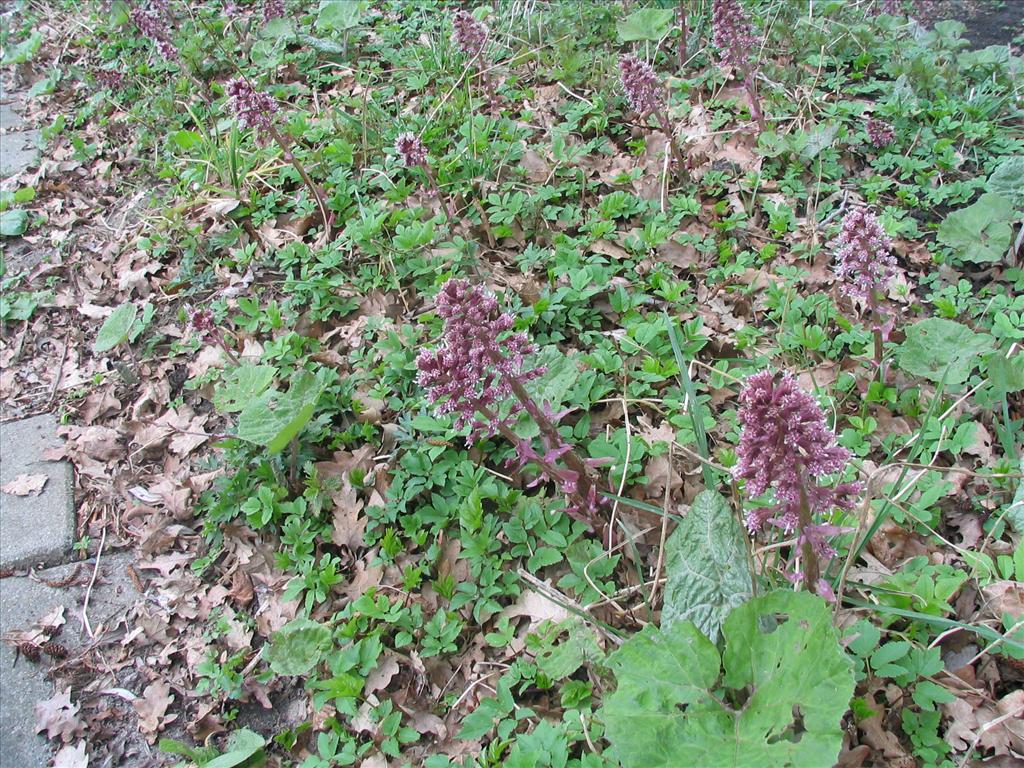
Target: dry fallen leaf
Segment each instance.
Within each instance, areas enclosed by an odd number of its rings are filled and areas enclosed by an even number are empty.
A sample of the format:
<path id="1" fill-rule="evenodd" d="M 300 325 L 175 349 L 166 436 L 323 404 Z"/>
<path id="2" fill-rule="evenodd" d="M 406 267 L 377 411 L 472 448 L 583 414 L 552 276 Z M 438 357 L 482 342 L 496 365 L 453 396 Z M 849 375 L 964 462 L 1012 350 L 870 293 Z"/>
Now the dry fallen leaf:
<path id="1" fill-rule="evenodd" d="M 155 741 L 157 732 L 169 723 L 176 719 L 176 715 L 166 716 L 166 711 L 175 698 L 170 692 L 170 685 L 165 681 L 159 680 L 146 687 L 141 698 L 132 703 L 139 717 L 139 729 L 151 744 Z"/>
<path id="2" fill-rule="evenodd" d="M 48 479 L 47 474 L 21 474 L 0 488 L 2 492 L 10 495 L 19 496 L 38 495 L 43 489 Z"/>
<path id="3" fill-rule="evenodd" d="M 69 745 L 64 747 L 56 754 L 52 768 L 88 768 L 89 762 L 89 757 L 86 751 L 86 742 L 83 740 L 74 746 Z"/>
<path id="4" fill-rule="evenodd" d="M 36 733 L 46 732 L 48 738 L 53 739 L 58 737 L 65 742 L 81 735 L 84 730 L 84 724 L 76 717 L 80 707 L 71 701 L 71 687 L 59 692 L 49 699 L 36 703 L 35 708 L 36 724 L 35 729 Z"/>

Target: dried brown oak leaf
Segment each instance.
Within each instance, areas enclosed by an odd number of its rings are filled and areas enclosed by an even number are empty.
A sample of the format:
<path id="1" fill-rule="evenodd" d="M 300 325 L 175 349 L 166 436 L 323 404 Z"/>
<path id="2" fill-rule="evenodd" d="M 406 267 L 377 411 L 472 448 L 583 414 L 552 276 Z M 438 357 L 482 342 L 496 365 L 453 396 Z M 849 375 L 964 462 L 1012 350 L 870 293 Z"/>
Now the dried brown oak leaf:
<path id="1" fill-rule="evenodd" d="M 151 744 L 155 741 L 157 733 L 169 723 L 177 719 L 177 715 L 166 716 L 167 709 L 174 700 L 174 695 L 170 693 L 170 685 L 165 681 L 160 680 L 152 683 L 146 687 L 141 698 L 134 701 L 133 705 L 139 718 L 139 730 Z"/>
<path id="2" fill-rule="evenodd" d="M 0 489 L 3 493 L 15 496 L 22 496 L 37 495 L 41 493 L 48 479 L 47 474 L 20 474 L 12 480 L 1 487 Z"/>
<path id="3" fill-rule="evenodd" d="M 36 723 L 35 730 L 37 734 L 45 731 L 48 739 L 60 738 L 63 742 L 67 742 L 81 735 L 84 731 L 84 724 L 76 717 L 80 707 L 71 701 L 71 687 L 59 692 L 49 699 L 36 703 L 35 708 Z"/>

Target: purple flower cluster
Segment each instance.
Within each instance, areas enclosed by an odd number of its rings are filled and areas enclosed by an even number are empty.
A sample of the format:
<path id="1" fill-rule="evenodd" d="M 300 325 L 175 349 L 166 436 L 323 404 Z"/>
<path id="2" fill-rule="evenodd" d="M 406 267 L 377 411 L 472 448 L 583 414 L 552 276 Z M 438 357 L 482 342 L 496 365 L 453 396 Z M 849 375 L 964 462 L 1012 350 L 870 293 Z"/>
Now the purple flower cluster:
<path id="1" fill-rule="evenodd" d="M 833 487 L 823 483 L 821 478 L 841 471 L 850 455 L 846 449 L 837 445 L 834 432 L 828 428 L 823 411 L 811 395 L 801 389 L 788 372 L 776 377 L 771 371 L 764 371 L 749 378 L 740 396 L 739 419 L 742 429 L 737 455 L 739 460 L 735 472 L 736 477 L 745 481 L 747 495 L 757 497 L 772 489 L 776 507 L 755 509 L 748 514 L 746 524 L 751 534 L 760 532 L 768 523 L 789 535 L 798 530 L 798 546 L 807 544 L 817 558 L 825 562 L 836 554 L 828 539 L 844 530 L 834 525 L 809 522 L 813 517 L 827 515 L 834 508 L 850 510 L 859 487 L 857 483 L 841 483 Z M 820 582 L 816 587 L 821 592 L 825 589 Z"/>
<path id="2" fill-rule="evenodd" d="M 650 64 L 633 55 L 629 54 L 622 57 L 619 64 L 621 80 L 627 101 L 632 109 L 642 116 L 661 108 L 664 98 L 664 92 L 661 84 L 655 72 Z"/>
<path id="3" fill-rule="evenodd" d="M 500 311 L 496 297 L 484 288 L 459 279 L 449 279 L 436 297 L 436 312 L 444 321 L 444 331 L 441 346 L 435 350 L 424 350 L 417 358 L 420 383 L 427 389 L 429 402 L 438 405 L 438 414 L 455 413 L 457 429 L 472 423 L 475 429 L 496 428 L 496 424 L 486 424 L 478 421 L 478 412 L 490 421 L 496 413 L 494 409 L 512 393 L 512 382 L 522 384 L 542 374 L 541 369 L 523 370 L 524 357 L 535 350 L 526 335 L 512 330 L 514 322 L 511 314 Z"/>
<path id="4" fill-rule="evenodd" d="M 155 44 L 161 56 L 169 60 L 177 60 L 179 56 L 177 49 L 171 41 L 171 36 L 165 19 L 155 10 L 138 7 L 131 10 L 130 17 L 141 33 Z"/>
<path id="5" fill-rule="evenodd" d="M 190 324 L 193 330 L 204 336 L 208 334 L 216 328 L 215 318 L 212 311 L 208 309 L 196 309 L 191 313 L 190 320 Z"/>
<path id="6" fill-rule="evenodd" d="M 881 120 L 873 118 L 869 118 L 865 126 L 869 139 L 874 147 L 881 148 L 889 145 L 895 140 L 895 132 L 891 125 Z"/>
<path id="7" fill-rule="evenodd" d="M 426 166 L 427 150 L 424 144 L 420 138 L 411 132 L 405 132 L 398 136 L 395 143 L 395 148 L 406 167 Z"/>
<path id="8" fill-rule="evenodd" d="M 272 126 L 272 116 L 277 110 L 276 101 L 268 94 L 260 91 L 256 91 L 246 79 L 240 77 L 230 81 L 227 86 L 227 91 L 232 109 L 235 113 L 243 127 L 267 130 Z"/>
<path id="9" fill-rule="evenodd" d="M 488 28 L 467 11 L 461 10 L 455 13 L 452 20 L 453 28 L 452 40 L 464 55 L 474 57 L 481 53 L 488 37 Z"/>
<path id="10" fill-rule="evenodd" d="M 742 70 L 749 68 L 751 52 L 757 42 L 757 38 L 754 34 L 747 14 L 739 0 L 714 0 L 712 13 L 713 41 L 725 62 Z"/>
<path id="11" fill-rule="evenodd" d="M 264 22 L 269 22 L 275 19 L 284 17 L 285 13 L 285 5 L 284 0 L 264 0 L 262 8 L 263 12 Z"/>
<path id="12" fill-rule="evenodd" d="M 123 73 L 112 70 L 100 69 L 95 72 L 98 81 L 105 87 L 112 90 L 118 90 L 122 88 L 124 84 L 124 78 Z"/>
<path id="13" fill-rule="evenodd" d="M 837 273 L 841 278 L 849 282 L 851 293 L 872 303 L 875 299 L 877 292 L 887 290 L 897 262 L 891 251 L 892 242 L 873 213 L 864 209 L 854 208 L 844 218 L 841 231 L 835 243 L 835 249 L 838 260 Z"/>

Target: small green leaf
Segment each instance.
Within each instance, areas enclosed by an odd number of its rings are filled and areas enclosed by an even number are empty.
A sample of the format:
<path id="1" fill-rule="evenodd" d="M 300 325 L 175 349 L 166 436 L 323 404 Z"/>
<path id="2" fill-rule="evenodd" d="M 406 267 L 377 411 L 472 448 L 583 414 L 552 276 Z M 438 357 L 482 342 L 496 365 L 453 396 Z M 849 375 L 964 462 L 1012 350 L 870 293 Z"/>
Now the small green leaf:
<path id="1" fill-rule="evenodd" d="M 202 138 L 200 134 L 194 131 L 182 129 L 171 134 L 171 139 L 175 145 L 181 149 L 188 150 L 202 143 Z"/>
<path id="2" fill-rule="evenodd" d="M 932 317 L 918 322 L 906 329 L 906 338 L 897 351 L 897 364 L 905 372 L 937 382 L 944 380 L 948 386 L 957 387 L 967 380 L 977 363 L 979 356 L 993 349 L 994 339 L 987 334 L 975 333 L 965 326 L 952 320 Z"/>
<path id="3" fill-rule="evenodd" d="M 324 654 L 331 646 L 331 631 L 324 625 L 309 619 L 299 618 L 289 622 L 273 634 L 266 658 L 272 670 L 278 674 L 294 676 L 304 675 L 314 668 L 322 659 Z"/>
<path id="4" fill-rule="evenodd" d="M 687 515 L 666 542 L 666 572 L 667 576 L 661 627 L 666 630 L 681 621 L 692 621 L 710 640 L 717 640 L 722 625 L 731 611 L 751 597 L 752 585 L 746 557 L 744 533 L 725 499 L 717 492 L 708 490 L 698 495 Z"/>
<path id="5" fill-rule="evenodd" d="M 645 8 L 636 11 L 616 24 L 619 42 L 648 41 L 657 41 L 669 33 L 674 20 L 675 14 L 674 9 Z"/>
<path id="6" fill-rule="evenodd" d="M 951 212 L 940 224 L 937 235 L 939 242 L 950 248 L 958 259 L 974 263 L 997 262 L 1006 254 L 1011 241 L 1012 233 L 1011 223 L 1014 213 L 1011 200 L 999 194 L 990 192 L 982 195 L 973 205 Z"/>
<path id="7" fill-rule="evenodd" d="M 131 302 L 118 306 L 105 321 L 99 331 L 93 346 L 93 353 L 99 353 L 110 350 L 126 341 L 135 321 L 137 313 L 137 308 Z"/>
<path id="8" fill-rule="evenodd" d="M 29 219 L 28 212 L 21 209 L 10 209 L 0 214 L 0 236 L 8 237 L 21 235 L 26 231 Z"/>

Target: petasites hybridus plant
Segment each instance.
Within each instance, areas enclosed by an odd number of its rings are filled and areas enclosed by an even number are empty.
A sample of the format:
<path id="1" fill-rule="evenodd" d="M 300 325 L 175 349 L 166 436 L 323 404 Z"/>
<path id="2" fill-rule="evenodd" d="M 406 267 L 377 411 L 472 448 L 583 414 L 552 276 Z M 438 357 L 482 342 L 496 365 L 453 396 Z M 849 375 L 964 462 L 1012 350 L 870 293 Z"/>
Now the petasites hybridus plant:
<path id="1" fill-rule="evenodd" d="M 436 349 L 422 351 L 417 359 L 420 384 L 426 388 L 428 400 L 439 414 L 454 414 L 456 429 L 469 425 L 473 437 L 499 433 L 513 445 L 518 457 L 512 464 L 520 470 L 530 463 L 540 469 L 536 482 L 553 481 L 567 498 L 567 513 L 593 527 L 600 502 L 596 483 L 589 470 L 596 462 L 581 459 L 573 448 L 561 437 L 556 425 L 561 416 L 538 406 L 524 386 L 544 374 L 543 369 L 528 367 L 527 356 L 536 350 L 525 334 L 513 330 L 514 320 L 511 314 L 501 311 L 496 297 L 484 288 L 460 279 L 450 279 L 442 287 L 435 300 L 435 312 L 445 322 L 441 343 Z M 513 430 L 513 418 L 526 411 L 539 428 L 540 451 L 530 439 L 520 438 Z M 505 403 L 510 404 L 506 415 L 501 415 Z"/>
<path id="2" fill-rule="evenodd" d="M 286 10 L 284 0 L 264 0 L 262 8 L 264 20 L 265 24 L 277 18 L 284 18 Z"/>
<path id="3" fill-rule="evenodd" d="M 224 351 L 233 364 L 239 365 L 240 361 L 236 354 L 227 343 L 223 332 L 217 324 L 212 311 L 208 309 L 195 309 L 191 311 L 189 320 L 192 331 L 203 341 L 212 340 Z"/>
<path id="4" fill-rule="evenodd" d="M 836 553 L 828 539 L 845 530 L 822 520 L 828 519 L 834 509 L 850 510 L 859 485 L 853 483 L 827 484 L 824 477 L 842 472 L 850 455 L 846 449 L 837 445 L 834 432 L 827 426 L 822 409 L 810 394 L 802 390 L 790 373 L 778 375 L 765 371 L 750 377 L 740 394 L 739 419 L 742 429 L 737 455 L 736 478 L 745 481 L 746 494 L 752 499 L 772 491 L 776 506 L 754 509 L 747 514 L 747 528 L 753 534 L 765 531 L 770 526 L 788 535 L 796 534 L 800 563 L 798 568 L 791 566 L 787 576 L 793 581 L 802 579 L 807 589 L 832 598 L 831 588 L 821 576 L 822 568 Z"/>
<path id="5" fill-rule="evenodd" d="M 749 98 L 752 114 L 760 129 L 764 130 L 766 126 L 760 101 L 755 82 L 756 70 L 754 58 L 754 51 L 759 39 L 754 35 L 748 15 L 739 0 L 714 0 L 712 13 L 713 41 L 715 46 L 719 51 L 723 62 L 732 67 L 740 74 Z"/>
<path id="6" fill-rule="evenodd" d="M 179 53 L 176 47 L 171 41 L 171 34 L 166 20 L 156 9 L 137 7 L 131 10 L 130 15 L 133 22 L 142 34 L 154 43 L 161 56 L 167 60 L 176 61 L 179 57 Z"/>
<path id="7" fill-rule="evenodd" d="M 277 104 L 271 95 L 255 89 L 249 81 L 242 76 L 229 81 L 226 90 L 230 107 L 243 127 L 256 129 L 257 141 L 264 141 L 268 135 L 280 148 L 284 156 L 293 166 L 313 196 L 320 212 L 326 236 L 330 237 L 331 221 L 320 189 L 313 181 L 301 162 L 292 152 L 288 144 L 275 125 L 274 116 L 277 111 Z"/>
<path id="8" fill-rule="evenodd" d="M 486 44 L 489 38 L 489 31 L 486 25 L 465 10 L 459 10 L 452 17 L 452 41 L 460 51 L 468 60 L 468 65 L 475 68 L 482 89 L 489 100 L 492 111 L 497 111 L 497 96 L 495 87 L 483 63 Z"/>
<path id="9" fill-rule="evenodd" d="M 441 201 L 450 226 L 454 224 L 454 207 L 447 195 L 442 192 L 437 182 L 432 169 L 427 162 L 427 148 L 420 138 L 411 132 L 405 132 L 396 137 L 395 148 L 405 167 L 410 168 L 420 168 L 426 177 L 431 193 Z"/>
<path id="10" fill-rule="evenodd" d="M 882 148 L 891 144 L 895 138 L 895 132 L 891 125 L 881 120 L 874 118 L 870 118 L 866 121 L 865 128 L 866 132 L 871 143 L 875 148 Z"/>
<path id="11" fill-rule="evenodd" d="M 666 135 L 678 173 L 685 171 L 685 160 L 677 144 L 674 133 L 665 113 L 665 89 L 650 64 L 631 54 L 621 57 L 619 64 L 621 81 L 627 102 L 632 110 L 642 118 L 648 115 L 654 115 L 662 131 Z"/>
<path id="12" fill-rule="evenodd" d="M 854 208 L 844 217 L 840 233 L 834 244 L 837 263 L 836 274 L 847 283 L 851 294 L 865 301 L 870 312 L 874 342 L 874 362 L 878 378 L 883 377 L 882 364 L 883 342 L 891 322 L 884 322 L 880 300 L 888 289 L 895 270 L 896 261 L 891 251 L 892 243 L 876 216 L 869 211 L 861 208 Z"/>

